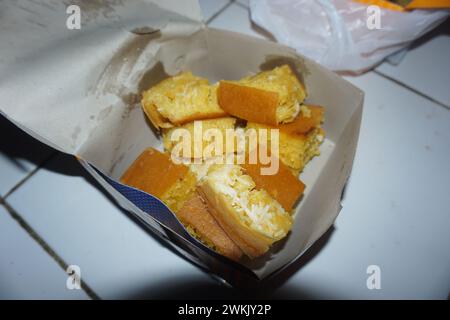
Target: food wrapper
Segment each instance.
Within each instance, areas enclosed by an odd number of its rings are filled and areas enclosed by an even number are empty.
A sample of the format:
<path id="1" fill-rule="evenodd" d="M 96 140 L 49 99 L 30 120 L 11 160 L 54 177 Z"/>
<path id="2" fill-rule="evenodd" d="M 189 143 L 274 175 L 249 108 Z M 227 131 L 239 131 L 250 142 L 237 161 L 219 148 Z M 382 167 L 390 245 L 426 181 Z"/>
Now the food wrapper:
<path id="1" fill-rule="evenodd" d="M 447 19 L 450 12 L 446 10 L 420 10 L 404 11 L 403 7 L 385 0 L 249 0 L 252 21 L 272 34 L 279 42 L 293 47 L 299 52 L 334 71 L 346 74 L 360 74 L 373 68 L 379 64 L 386 58 L 406 48 L 415 40 L 421 37 Z M 369 8 L 371 4 L 379 7 L 375 7 Z"/>
<path id="2" fill-rule="evenodd" d="M 197 1 L 72 1 L 68 3 L 49 0 L 38 1 L 0 1 L 0 41 L 2 48 L 0 59 L 0 113 L 32 136 L 62 152 L 75 155 L 86 169 L 112 196 L 121 206 L 136 215 L 143 224 L 171 244 L 188 259 L 208 272 L 232 284 L 243 283 L 244 279 L 263 279 L 278 272 L 294 261 L 331 227 L 341 208 L 341 196 L 351 170 L 356 148 L 362 113 L 363 92 L 330 71 L 298 54 L 292 48 L 237 33 L 205 27 Z M 144 192 L 121 184 L 119 178 L 136 157 L 147 147 L 163 148 L 161 140 L 146 118 L 140 106 L 140 93 L 167 77 L 188 70 L 213 82 L 223 79 L 233 80 L 280 65 L 288 62 L 304 83 L 308 91 L 307 102 L 326 106 L 326 116 L 324 128 L 328 136 L 321 147 L 321 156 L 312 160 L 301 176 L 307 187 L 304 195 L 296 208 L 295 219 L 292 230 L 287 238 L 275 244 L 267 254 L 254 260 L 245 259 L 237 263 L 219 255 L 191 237 L 169 209 L 156 198 Z M 81 13 L 81 29 L 67 29 L 67 7 L 72 4 L 78 5 Z M 141 252 L 146 255 L 153 252 Z"/>

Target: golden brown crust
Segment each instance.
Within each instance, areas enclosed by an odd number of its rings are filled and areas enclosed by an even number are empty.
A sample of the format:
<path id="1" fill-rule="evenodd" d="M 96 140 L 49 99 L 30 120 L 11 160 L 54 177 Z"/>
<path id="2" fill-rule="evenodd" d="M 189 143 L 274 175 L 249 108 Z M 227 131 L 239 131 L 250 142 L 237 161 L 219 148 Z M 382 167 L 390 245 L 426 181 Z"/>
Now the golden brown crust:
<path id="1" fill-rule="evenodd" d="M 277 123 L 276 111 L 278 106 L 278 93 L 259 89 L 252 87 L 240 85 L 224 81 L 220 81 L 218 92 L 218 102 L 221 108 L 230 114 L 245 120 L 260 123 L 271 125 L 276 125 Z"/>
<path id="2" fill-rule="evenodd" d="M 149 148 L 144 151 L 140 155 L 127 170 L 123 175 L 120 180 L 123 183 L 141 190 L 160 198 L 161 198 L 166 191 L 179 180 L 187 174 L 189 169 L 186 166 L 174 164 L 171 160 L 169 155 L 165 153 L 162 153 L 153 148 Z"/>
<path id="3" fill-rule="evenodd" d="M 319 127 L 323 121 L 325 109 L 321 106 L 311 105 L 305 105 L 309 109 L 311 113 L 310 117 L 299 115 L 293 122 L 272 126 L 274 125 L 267 126 L 267 128 L 272 129 L 279 129 L 281 133 L 284 133 L 289 135 L 300 136 L 306 137 L 306 133 L 307 133 L 313 129 Z M 250 121 L 247 126 L 250 127 L 255 126 Z"/>
<path id="4" fill-rule="evenodd" d="M 169 128 L 175 125 L 181 125 L 194 120 L 200 120 L 226 116 L 226 114 L 219 106 L 217 102 L 216 86 L 209 85 L 208 80 L 200 77 L 195 76 L 190 72 L 183 72 L 175 76 L 165 79 L 142 93 L 142 99 L 141 104 L 146 114 L 152 123 L 157 128 Z"/>
<path id="5" fill-rule="evenodd" d="M 173 124 L 177 125 L 177 126 L 186 124 L 187 123 L 197 120 L 205 120 L 219 118 L 224 117 L 228 115 L 225 111 L 220 111 L 218 112 L 213 112 L 206 114 L 202 114 L 198 113 L 193 114 L 188 117 L 183 118 L 177 121 L 174 121 Z"/>
<path id="6" fill-rule="evenodd" d="M 294 135 L 304 134 L 308 132 L 312 129 L 319 126 L 323 120 L 324 113 L 325 111 L 323 107 L 314 105 L 306 105 L 311 113 L 311 117 L 302 116 L 298 116 L 293 122 L 276 126 L 281 132 L 286 132 L 284 133 Z"/>
<path id="7" fill-rule="evenodd" d="M 240 249 L 230 238 L 220 226 L 210 213 L 206 204 L 200 196 L 196 193 L 192 198 L 185 202 L 182 208 L 178 211 L 177 216 L 183 224 L 189 226 L 194 229 L 197 236 L 206 244 L 210 244 L 221 254 L 235 261 L 239 260 L 243 253 Z"/>
<path id="8" fill-rule="evenodd" d="M 237 219 L 234 209 L 223 195 L 216 193 L 209 183 L 203 183 L 198 189 L 198 191 L 201 196 L 207 203 L 209 210 L 213 216 L 226 233 L 247 256 L 251 258 L 255 258 L 260 256 L 267 252 L 273 240 L 269 239 L 245 226 L 241 221 Z"/>
<path id="9" fill-rule="evenodd" d="M 246 163 L 241 165 L 245 170 L 245 173 L 252 177 L 257 189 L 265 189 L 274 199 L 278 201 L 287 212 L 290 212 L 296 202 L 303 193 L 305 186 L 296 176 L 294 176 L 290 169 L 280 161 L 278 171 L 272 175 L 261 175 L 261 168 L 265 166 L 258 162 L 255 164 L 251 164 L 246 161 Z"/>
<path id="10" fill-rule="evenodd" d="M 170 128 L 174 126 L 158 112 L 155 105 L 151 103 L 145 103 L 143 99 L 141 102 L 144 112 L 147 116 L 156 129 L 163 128 Z"/>

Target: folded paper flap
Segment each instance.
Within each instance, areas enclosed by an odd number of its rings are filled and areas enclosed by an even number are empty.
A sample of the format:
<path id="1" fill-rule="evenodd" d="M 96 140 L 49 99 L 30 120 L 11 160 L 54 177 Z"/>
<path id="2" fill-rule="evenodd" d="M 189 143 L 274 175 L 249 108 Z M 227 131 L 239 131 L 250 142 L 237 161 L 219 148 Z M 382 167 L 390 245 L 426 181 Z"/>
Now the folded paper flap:
<path id="1" fill-rule="evenodd" d="M 104 38 L 112 35 L 120 38 L 127 33 L 133 33 L 139 35 L 149 34 L 162 29 L 169 24 L 173 25 L 171 31 L 180 35 L 184 33 L 188 34 L 202 25 L 199 14 L 193 14 L 199 10 L 197 1 L 193 0 L 184 1 L 170 9 L 166 9 L 173 0 L 129 0 L 125 2 L 115 0 L 97 1 L 89 1 L 83 0 L 71 1 L 70 5 L 74 4 L 79 6 L 80 10 L 79 29 L 70 26 L 70 18 L 73 11 L 66 11 L 69 5 L 64 2 L 48 0 L 37 1 L 27 0 L 5 0 L 0 3 L 0 11 L 2 15 L 0 22 L 0 39 L 3 44 L 8 44 L 2 47 L 2 58 L 0 62 L 0 68 L 1 74 L 18 64 L 47 55 L 57 48 L 73 44 L 73 54 L 70 58 L 78 57 L 78 59 L 71 59 L 55 55 L 54 58 L 59 59 L 63 58 L 67 65 L 65 71 L 73 71 L 80 59 L 80 54 L 84 59 L 83 52 L 90 47 L 95 47 L 97 54 L 86 57 L 96 63 L 102 58 L 106 60 L 114 50 L 114 46 L 106 46 L 112 39 Z M 91 42 L 87 40 L 85 35 L 94 32 L 98 33 Z M 187 17 L 194 16 L 197 20 Z"/>
<path id="2" fill-rule="evenodd" d="M 167 1 L 146 1 L 130 0 L 125 5 L 120 1 L 106 1 L 102 2 L 86 1 L 73 1 L 81 8 L 81 29 L 70 29 L 66 27 L 66 21 L 70 15 L 65 13 L 67 5 L 62 2 L 46 1 L 35 2 L 29 1 L 5 1 L 0 3 L 0 11 L 2 15 L 0 22 L 0 42 L 4 44 L 0 61 L 0 111 L 15 122 L 49 141 L 59 150 L 70 153 L 77 153 L 89 136 L 111 113 L 114 117 L 127 112 L 124 104 L 117 103 L 122 99 L 127 99 L 133 91 L 134 81 L 129 76 L 140 74 L 132 67 L 148 67 L 142 62 L 153 63 L 149 50 L 157 46 L 157 42 L 174 36 L 182 37 L 202 28 L 199 15 L 194 14 L 197 1 L 187 1 L 173 9 L 177 11 L 184 8 L 187 15 L 198 19 L 194 20 L 167 9 Z M 108 86 L 108 81 L 103 81 L 107 77 L 120 81 L 121 87 Z"/>

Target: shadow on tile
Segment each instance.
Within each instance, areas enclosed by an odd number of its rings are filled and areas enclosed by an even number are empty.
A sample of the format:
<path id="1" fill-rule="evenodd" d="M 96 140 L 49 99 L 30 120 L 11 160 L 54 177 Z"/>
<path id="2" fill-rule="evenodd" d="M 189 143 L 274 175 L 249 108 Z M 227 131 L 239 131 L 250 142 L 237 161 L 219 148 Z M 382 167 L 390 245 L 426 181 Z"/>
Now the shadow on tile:
<path id="1" fill-rule="evenodd" d="M 44 160 L 53 154 L 55 151 L 51 148 L 35 139 L 20 129 L 0 114 L 0 154 L 3 154 L 9 162 L 15 166 L 19 171 L 27 172 L 27 168 L 18 160 L 23 159 L 27 160 L 32 163 L 38 165 Z"/>
<path id="2" fill-rule="evenodd" d="M 162 279 L 160 283 L 154 284 L 150 287 L 141 289 L 131 294 L 124 296 L 123 299 L 180 299 L 184 300 L 207 299 L 213 300 L 216 299 L 320 299 L 317 293 L 309 292 L 298 287 L 291 286 L 284 288 L 282 292 L 278 290 L 290 277 L 296 273 L 316 256 L 329 241 L 335 229 L 331 227 L 307 252 L 284 270 L 273 277 L 261 282 L 256 283 L 246 288 L 231 288 L 218 284 L 217 285 L 206 279 L 189 279 L 179 275 L 176 280 L 173 279 L 169 282 Z"/>
<path id="3" fill-rule="evenodd" d="M 141 291 L 137 291 L 133 294 L 123 297 L 123 299 L 130 299 L 134 300 L 147 299 L 161 299 L 184 300 L 210 300 L 233 299 L 245 300 L 252 299 L 315 299 L 320 298 L 315 295 L 297 288 L 290 290 L 285 289 L 281 296 L 276 293 L 262 287 L 253 290 L 244 291 L 225 287 L 200 279 L 190 279 L 180 275 L 174 279 L 172 278 L 168 281 L 161 280 L 161 282 L 153 285 L 149 288 L 142 289 Z"/>

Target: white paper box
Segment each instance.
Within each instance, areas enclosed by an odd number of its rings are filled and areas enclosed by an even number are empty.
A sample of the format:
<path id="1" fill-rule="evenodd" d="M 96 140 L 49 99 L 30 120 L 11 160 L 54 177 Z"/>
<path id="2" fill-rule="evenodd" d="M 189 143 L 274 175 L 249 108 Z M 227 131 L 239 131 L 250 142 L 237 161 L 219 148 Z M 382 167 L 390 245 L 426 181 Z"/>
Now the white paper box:
<path id="1" fill-rule="evenodd" d="M 284 268 L 308 249 L 333 223 L 340 210 L 341 195 L 351 169 L 357 143 L 362 111 L 363 93 L 340 77 L 282 45 L 231 32 L 204 27 L 197 1 L 127 1 L 122 4 L 107 0 L 100 6 L 78 1 L 81 9 L 81 29 L 69 30 L 66 26 L 66 6 L 58 1 L 10 1 L 0 2 L 0 41 L 2 53 L 0 57 L 0 113 L 31 135 L 61 151 L 78 156 L 85 167 L 123 207 L 136 215 L 157 233 L 176 245 L 182 254 L 210 272 L 233 283 L 245 276 L 262 279 Z M 222 79 L 235 79 L 288 62 L 305 83 L 308 93 L 307 102 L 322 105 L 326 108 L 324 128 L 328 136 L 321 147 L 322 155 L 312 160 L 301 176 L 307 187 L 304 195 L 298 206 L 292 231 L 286 239 L 277 243 L 266 255 L 253 261 L 245 260 L 240 264 L 234 263 L 210 250 L 191 237 L 163 204 L 146 194 L 123 187 L 109 179 L 117 180 L 142 150 L 150 146 L 161 148 L 161 141 L 140 108 L 139 93 L 169 75 L 188 70 L 213 82 Z"/>

